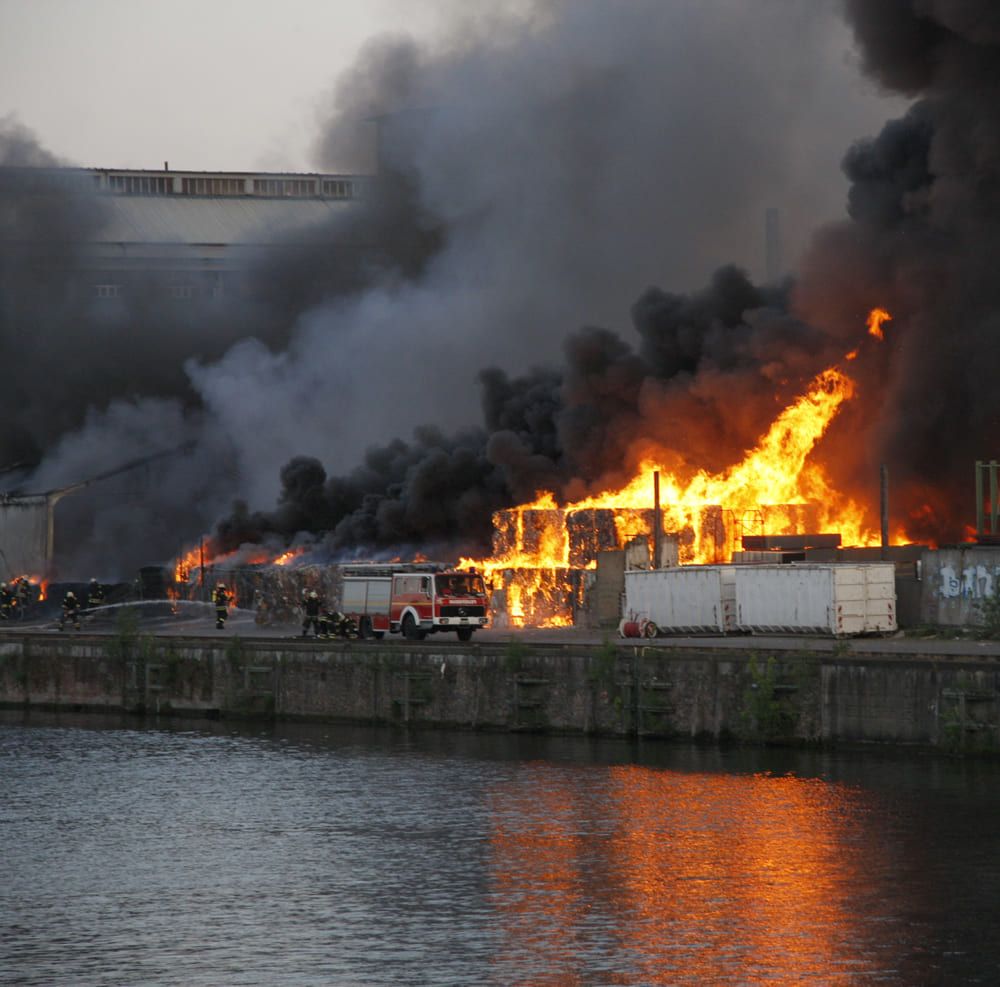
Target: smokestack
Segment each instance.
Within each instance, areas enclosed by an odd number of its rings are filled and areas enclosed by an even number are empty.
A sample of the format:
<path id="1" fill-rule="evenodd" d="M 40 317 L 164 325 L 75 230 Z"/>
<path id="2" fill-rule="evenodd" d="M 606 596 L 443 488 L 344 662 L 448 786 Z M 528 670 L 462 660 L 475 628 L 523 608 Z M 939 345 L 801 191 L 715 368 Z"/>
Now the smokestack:
<path id="1" fill-rule="evenodd" d="M 767 283 L 772 284 L 778 281 L 781 276 L 782 270 L 781 244 L 780 239 L 779 212 L 777 208 L 770 207 L 765 211 L 765 277 Z"/>

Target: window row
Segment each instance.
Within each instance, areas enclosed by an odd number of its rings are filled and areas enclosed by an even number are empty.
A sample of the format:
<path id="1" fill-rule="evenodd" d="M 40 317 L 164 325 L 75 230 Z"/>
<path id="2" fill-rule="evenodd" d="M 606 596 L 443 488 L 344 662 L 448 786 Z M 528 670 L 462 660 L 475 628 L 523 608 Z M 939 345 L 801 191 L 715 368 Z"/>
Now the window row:
<path id="1" fill-rule="evenodd" d="M 206 177 L 190 178 L 184 177 L 182 181 L 182 190 L 183 194 L 196 195 L 225 196 L 246 194 L 246 184 L 243 179 L 229 178 L 210 178 Z"/>
<path id="2" fill-rule="evenodd" d="M 121 194 L 130 195 L 167 195 L 173 193 L 173 182 L 171 178 L 165 176 L 133 175 L 110 175 L 108 180 L 111 191 Z"/>
<path id="3" fill-rule="evenodd" d="M 269 197 L 310 198 L 318 196 L 343 200 L 357 198 L 359 190 L 356 182 L 342 179 L 253 178 L 252 195 Z M 174 195 L 176 191 L 173 175 L 113 175 L 108 175 L 108 189 L 115 194 L 142 196 Z M 250 192 L 248 180 L 242 178 L 198 176 L 194 177 L 181 177 L 180 194 L 194 196 L 243 196 Z M 93 177 L 100 188 L 101 178 L 99 174 Z"/>
<path id="4" fill-rule="evenodd" d="M 214 283 L 197 287 L 191 284 L 181 283 L 168 284 L 161 287 L 166 297 L 178 300 L 190 300 L 196 297 L 209 297 L 218 298 L 226 294 L 225 285 L 220 279 Z M 93 284 L 93 297 L 100 299 L 111 299 L 124 298 L 129 293 L 127 287 L 120 283 Z"/>

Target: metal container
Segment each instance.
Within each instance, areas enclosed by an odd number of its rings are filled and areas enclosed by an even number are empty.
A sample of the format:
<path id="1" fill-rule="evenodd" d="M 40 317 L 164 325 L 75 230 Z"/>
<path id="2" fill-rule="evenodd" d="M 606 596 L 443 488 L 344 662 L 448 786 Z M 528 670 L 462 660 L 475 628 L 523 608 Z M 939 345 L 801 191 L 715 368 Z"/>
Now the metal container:
<path id="1" fill-rule="evenodd" d="M 893 563 L 870 563 L 866 564 L 810 564 L 735 566 L 735 630 L 743 632 L 823 633 L 844 636 L 894 631 L 896 627 L 895 569 Z"/>
<path id="2" fill-rule="evenodd" d="M 626 570 L 624 620 L 628 622 L 651 621 L 659 633 L 724 633 L 733 629 L 735 610 L 735 568 L 730 566 L 681 566 L 655 570 Z M 645 636 L 655 636 L 647 631 Z"/>

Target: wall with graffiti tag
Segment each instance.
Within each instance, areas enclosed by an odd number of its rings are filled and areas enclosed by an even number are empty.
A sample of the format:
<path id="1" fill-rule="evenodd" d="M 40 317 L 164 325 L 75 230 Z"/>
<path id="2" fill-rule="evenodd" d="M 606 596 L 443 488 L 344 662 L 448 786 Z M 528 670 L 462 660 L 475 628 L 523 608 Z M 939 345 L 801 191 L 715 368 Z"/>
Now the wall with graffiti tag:
<path id="1" fill-rule="evenodd" d="M 921 558 L 922 582 L 921 609 L 923 621 L 929 624 L 963 626 L 982 623 L 981 608 L 984 600 L 994 595 L 1000 587 L 1000 548 L 971 546 L 927 551 Z"/>

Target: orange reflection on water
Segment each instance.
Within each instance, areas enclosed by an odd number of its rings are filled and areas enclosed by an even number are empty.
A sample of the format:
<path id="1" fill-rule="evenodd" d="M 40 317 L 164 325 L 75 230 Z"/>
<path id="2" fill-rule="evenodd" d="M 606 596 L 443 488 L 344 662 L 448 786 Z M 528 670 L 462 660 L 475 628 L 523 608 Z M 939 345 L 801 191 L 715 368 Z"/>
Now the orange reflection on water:
<path id="1" fill-rule="evenodd" d="M 568 985 L 593 982 L 594 962 L 605 971 L 601 982 L 610 984 L 835 983 L 872 971 L 863 953 L 866 938 L 850 905 L 852 894 L 865 885 L 863 863 L 849 847 L 857 845 L 849 826 L 863 815 L 851 790 L 819 780 L 765 775 L 683 774 L 627 765 L 607 768 L 595 792 L 593 776 L 583 797 L 564 770 L 532 765 L 534 780 L 495 793 L 492 803 L 494 826 L 492 843 L 495 904 L 503 929 L 504 948 L 496 958 L 509 983 Z"/>
<path id="2" fill-rule="evenodd" d="M 493 869 L 494 893 L 502 905 L 506 949 L 501 961 L 506 965 L 520 966 L 519 958 L 530 955 L 533 972 L 530 982 L 541 987 L 570 987 L 580 982 L 572 967 L 579 948 L 577 931 L 586 916 L 587 908 L 582 870 L 587 850 L 575 818 L 579 810 L 569 789 L 548 784 L 504 793 L 502 806 L 494 814 L 493 846 L 503 864 Z"/>

